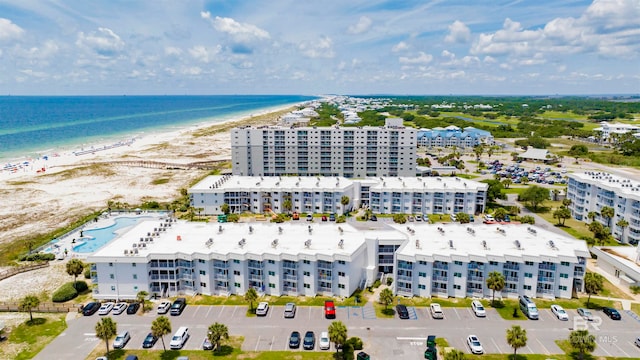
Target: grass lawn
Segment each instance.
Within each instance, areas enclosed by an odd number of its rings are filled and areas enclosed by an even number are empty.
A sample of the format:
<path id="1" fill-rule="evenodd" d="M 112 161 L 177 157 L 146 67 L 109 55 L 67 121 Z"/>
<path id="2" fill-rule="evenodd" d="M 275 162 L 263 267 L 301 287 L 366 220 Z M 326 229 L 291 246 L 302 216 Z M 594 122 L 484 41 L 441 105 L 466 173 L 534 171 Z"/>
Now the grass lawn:
<path id="1" fill-rule="evenodd" d="M 337 306 L 356 306 L 356 295 L 362 299 L 361 301 L 366 300 L 367 295 L 363 294 L 362 290 L 357 290 L 348 298 L 337 298 L 318 296 L 314 297 L 274 296 L 268 296 L 259 297 L 253 305 L 256 307 L 258 302 L 264 301 L 268 302 L 271 306 L 284 305 L 290 302 L 300 306 L 323 306 L 326 300 L 333 300 Z M 198 305 L 207 305 L 250 306 L 249 302 L 245 301 L 243 296 L 234 295 L 226 296 L 215 296 L 200 295 L 187 299 L 187 304 Z"/>
<path id="2" fill-rule="evenodd" d="M 377 318 L 394 318 L 395 316 L 395 305 L 389 305 L 385 310 L 385 306 L 377 302 L 374 302 L 373 304 Z"/>
<path id="3" fill-rule="evenodd" d="M 632 303 L 631 305 L 631 309 L 636 315 L 640 315 L 640 304 L 636 303 Z"/>
<path id="4" fill-rule="evenodd" d="M 162 350 L 111 350 L 109 360 L 124 360 L 126 356 L 136 354 L 140 360 L 173 360 L 180 356 L 188 356 L 190 360 L 208 360 L 215 358 L 231 360 L 242 359 L 267 360 L 325 360 L 333 359 L 333 352 L 315 352 L 307 351 L 303 352 L 277 351 L 255 352 L 251 351 L 247 352 L 240 350 L 245 337 L 230 337 L 230 339 L 222 342 L 221 349 L 217 352 L 198 350 L 169 350 L 165 352 Z M 100 341 L 97 347 L 86 359 L 92 360 L 99 356 L 103 356 L 106 349 L 104 345 L 104 341 Z"/>
<path id="5" fill-rule="evenodd" d="M 477 178 L 481 175 L 464 174 L 458 174 L 457 177 L 467 179 L 472 179 Z"/>
<path id="6" fill-rule="evenodd" d="M 519 187 L 512 185 L 510 185 L 510 187 L 506 189 L 503 189 L 502 192 L 506 194 L 515 194 L 519 195 L 527 189 L 527 187 Z"/>
<path id="7" fill-rule="evenodd" d="M 496 304 L 495 307 L 491 306 L 491 301 L 483 301 L 483 302 L 487 308 L 495 308 L 502 318 L 506 320 L 525 320 L 528 318 L 520 311 L 519 307 L 518 300 L 514 299 L 504 299 L 500 301 L 496 300 Z M 560 305 L 566 309 L 576 309 L 582 307 L 587 308 L 587 297 L 582 297 L 578 299 L 557 299 L 553 300 L 533 299 L 538 309 L 549 309 L 551 305 L 556 304 Z M 599 309 L 606 306 L 621 309 L 621 304 L 618 302 L 591 298 L 588 308 L 593 309 Z M 513 317 L 515 313 L 517 316 Z"/>
<path id="8" fill-rule="evenodd" d="M 597 295 L 603 296 L 633 300 L 633 298 L 622 291 L 609 281 L 605 278 L 604 279 L 603 286 L 603 290 Z"/>
<path id="9" fill-rule="evenodd" d="M 65 319 L 66 314 L 44 315 L 46 314 L 35 314 L 33 322 L 29 321 L 21 324 L 15 328 L 9 333 L 7 343 L 13 346 L 6 346 L 0 349 L 0 358 L 9 358 L 18 360 L 25 359 L 31 359 L 37 354 L 56 337 L 66 329 L 67 325 Z M 17 349 L 17 353 L 4 353 L 9 348 Z"/>

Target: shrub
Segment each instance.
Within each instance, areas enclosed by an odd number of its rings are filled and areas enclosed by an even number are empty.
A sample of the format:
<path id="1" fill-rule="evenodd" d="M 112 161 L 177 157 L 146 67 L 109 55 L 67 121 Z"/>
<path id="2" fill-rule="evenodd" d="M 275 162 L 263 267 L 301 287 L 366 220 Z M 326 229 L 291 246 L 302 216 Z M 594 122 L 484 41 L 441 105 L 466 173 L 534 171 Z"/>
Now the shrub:
<path id="1" fill-rule="evenodd" d="M 341 215 L 336 218 L 336 223 L 345 223 L 346 221 L 346 217 L 345 215 Z"/>
<path id="2" fill-rule="evenodd" d="M 376 280 L 375 280 L 372 286 L 373 288 L 377 288 L 381 285 L 381 281 L 378 279 Z"/>
<path id="3" fill-rule="evenodd" d="M 390 276 L 388 276 L 386 280 L 386 282 L 387 286 L 391 286 L 391 285 L 393 282 L 393 278 Z"/>
<path id="4" fill-rule="evenodd" d="M 347 340 L 347 341 L 353 348 L 353 350 L 362 350 L 363 348 L 363 341 L 358 337 L 352 337 Z"/>
<path id="5" fill-rule="evenodd" d="M 73 299 L 77 296 L 79 292 L 83 292 L 88 290 L 88 286 L 86 282 L 82 281 L 76 281 L 76 287 L 74 287 L 74 282 L 70 282 L 66 283 L 59 288 L 53 293 L 52 298 L 52 302 L 65 302 Z"/>
<path id="6" fill-rule="evenodd" d="M 84 278 L 86 279 L 90 279 L 91 277 L 91 270 L 89 266 L 84 270 Z"/>
<path id="7" fill-rule="evenodd" d="M 227 216 L 227 220 L 228 222 L 232 222 L 237 223 L 239 220 L 239 216 L 236 214 L 230 214 L 228 215 Z"/>
<path id="8" fill-rule="evenodd" d="M 55 254 L 49 253 L 35 253 L 31 254 L 27 254 L 23 255 L 18 259 L 21 261 L 46 261 L 55 260 L 56 257 Z"/>
<path id="9" fill-rule="evenodd" d="M 75 287 L 78 293 L 80 293 L 84 292 L 88 290 L 88 284 L 84 281 L 77 281 L 75 285 Z"/>
<path id="10" fill-rule="evenodd" d="M 401 214 L 396 214 L 394 215 L 393 216 L 393 220 L 395 223 L 404 224 L 406 223 L 407 219 L 405 215 Z"/>

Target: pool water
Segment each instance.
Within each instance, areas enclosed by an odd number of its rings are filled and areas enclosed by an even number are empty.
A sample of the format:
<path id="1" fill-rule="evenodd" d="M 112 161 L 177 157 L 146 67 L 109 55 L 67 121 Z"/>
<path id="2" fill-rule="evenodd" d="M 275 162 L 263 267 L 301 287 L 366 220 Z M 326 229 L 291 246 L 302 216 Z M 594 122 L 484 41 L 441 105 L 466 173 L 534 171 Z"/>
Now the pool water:
<path id="1" fill-rule="evenodd" d="M 84 253 L 92 253 L 96 251 L 112 240 L 117 236 L 116 232 L 121 229 L 131 226 L 137 223 L 141 220 L 151 218 L 147 216 L 148 217 L 122 217 L 116 218 L 114 224 L 107 227 L 96 229 L 84 230 L 82 238 L 75 241 L 83 241 L 83 243 L 73 247 L 73 252 Z"/>

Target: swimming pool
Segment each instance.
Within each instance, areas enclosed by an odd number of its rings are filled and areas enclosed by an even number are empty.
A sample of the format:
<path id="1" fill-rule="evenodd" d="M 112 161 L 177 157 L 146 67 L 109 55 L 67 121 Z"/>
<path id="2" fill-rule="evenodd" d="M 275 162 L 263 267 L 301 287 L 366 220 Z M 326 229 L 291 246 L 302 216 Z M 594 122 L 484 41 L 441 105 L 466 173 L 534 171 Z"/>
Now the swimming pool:
<path id="1" fill-rule="evenodd" d="M 123 228 L 131 226 L 143 219 L 147 219 L 152 218 L 149 216 L 145 216 L 141 217 L 122 217 L 116 218 L 114 224 L 103 228 L 93 229 L 83 231 L 83 237 L 76 241 L 82 241 L 82 243 L 73 247 L 73 251 L 79 253 L 93 253 L 112 240 L 118 235 L 115 232 Z"/>

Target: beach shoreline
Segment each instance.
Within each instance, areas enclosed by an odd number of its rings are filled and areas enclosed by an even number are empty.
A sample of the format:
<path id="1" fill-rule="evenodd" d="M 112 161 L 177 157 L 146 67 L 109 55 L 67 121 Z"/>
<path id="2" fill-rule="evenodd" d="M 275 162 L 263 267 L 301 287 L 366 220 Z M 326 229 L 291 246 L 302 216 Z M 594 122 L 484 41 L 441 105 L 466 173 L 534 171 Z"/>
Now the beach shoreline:
<path id="1" fill-rule="evenodd" d="M 203 170 L 186 170 L 133 167 L 115 163 L 125 161 L 151 161 L 184 164 L 205 161 L 229 161 L 231 156 L 229 128 L 235 126 L 276 124 L 278 117 L 302 103 L 295 103 L 271 107 L 210 122 L 200 122 L 168 131 L 150 132 L 122 146 L 113 146 L 96 151 L 91 151 L 76 155 L 70 150 L 54 156 L 37 159 L 16 172 L 0 171 L 0 195 L 5 201 L 5 206 L 0 209 L 0 244 L 11 242 L 30 236 L 50 232 L 94 211 L 105 209 L 109 200 L 136 204 L 146 201 L 168 202 L 178 197 L 182 188 L 186 188 L 209 171 Z M 96 149 L 107 144 L 93 144 Z"/>

